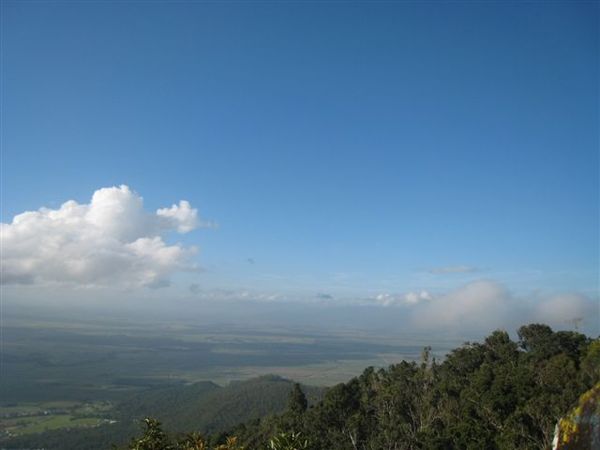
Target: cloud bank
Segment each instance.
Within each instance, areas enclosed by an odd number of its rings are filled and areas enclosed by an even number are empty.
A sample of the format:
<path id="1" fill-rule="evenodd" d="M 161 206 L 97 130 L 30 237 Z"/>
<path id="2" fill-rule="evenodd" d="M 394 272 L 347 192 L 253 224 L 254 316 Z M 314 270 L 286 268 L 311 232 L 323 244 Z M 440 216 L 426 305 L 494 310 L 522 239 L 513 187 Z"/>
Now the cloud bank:
<path id="1" fill-rule="evenodd" d="M 368 299 L 365 305 L 395 308 L 412 328 L 424 330 L 489 330 L 497 328 L 514 329 L 522 324 L 534 322 L 546 323 L 557 328 L 572 328 L 575 322 L 581 323 L 584 327 L 597 333 L 600 329 L 600 305 L 597 299 L 575 293 L 570 293 L 524 297 L 514 295 L 500 283 L 492 280 L 478 280 L 444 293 L 433 294 L 428 291 L 412 292 L 400 294 L 382 293 Z"/>
<path id="2" fill-rule="evenodd" d="M 417 327 L 428 328 L 442 328 L 475 327 L 489 330 L 498 327 L 506 326 L 510 321 L 511 313 L 519 308 L 510 293 L 501 285 L 492 281 L 482 280 L 471 283 L 445 294 L 437 296 L 431 301 L 414 311 L 413 322 Z"/>
<path id="3" fill-rule="evenodd" d="M 2 250 L 1 279 L 3 284 L 41 284 L 54 283 L 87 286 L 119 286 L 132 287 L 139 286 L 158 287 L 168 285 L 170 274 L 180 270 L 195 270 L 190 258 L 197 250 L 193 247 L 185 247 L 179 244 L 169 245 L 163 240 L 165 234 L 172 231 L 186 233 L 204 224 L 199 221 L 197 211 L 185 200 L 166 208 L 158 209 L 154 214 L 145 210 L 142 197 L 125 185 L 96 190 L 88 204 L 80 204 L 70 199 L 57 209 L 42 208 L 37 211 L 28 211 L 14 217 L 12 223 L 0 223 L 0 242 Z"/>

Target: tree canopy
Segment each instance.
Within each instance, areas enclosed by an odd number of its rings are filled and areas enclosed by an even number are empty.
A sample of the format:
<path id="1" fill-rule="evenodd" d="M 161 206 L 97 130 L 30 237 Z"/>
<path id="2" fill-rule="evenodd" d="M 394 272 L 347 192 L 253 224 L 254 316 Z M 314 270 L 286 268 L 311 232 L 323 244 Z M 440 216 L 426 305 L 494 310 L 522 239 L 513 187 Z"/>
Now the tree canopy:
<path id="1" fill-rule="evenodd" d="M 467 343 L 451 352 L 442 363 L 430 360 L 430 349 L 425 348 L 420 362 L 402 362 L 383 369 L 368 368 L 359 376 L 329 389 L 321 401 L 309 408 L 300 385 L 295 384 L 290 393 L 287 411 L 281 415 L 268 417 L 235 427 L 227 434 L 236 436 L 235 444 L 249 450 L 275 449 L 280 450 L 308 449 L 315 450 L 417 450 L 421 449 L 500 450 L 540 450 L 550 448 L 556 424 L 576 403 L 580 395 L 600 380 L 600 341 L 575 332 L 555 332 L 546 325 L 532 324 L 519 328 L 517 341 L 512 340 L 507 332 L 499 330 L 492 333 L 481 343 Z M 130 446 L 130 450 L 154 450 L 153 446 L 144 449 Z M 227 445 L 225 440 L 216 444 Z"/>

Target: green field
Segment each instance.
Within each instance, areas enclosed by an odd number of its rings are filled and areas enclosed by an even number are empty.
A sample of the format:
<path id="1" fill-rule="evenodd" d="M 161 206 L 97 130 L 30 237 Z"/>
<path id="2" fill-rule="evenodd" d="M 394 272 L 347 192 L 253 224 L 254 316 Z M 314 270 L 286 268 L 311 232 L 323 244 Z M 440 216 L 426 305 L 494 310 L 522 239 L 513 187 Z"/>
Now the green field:
<path id="1" fill-rule="evenodd" d="M 113 407 L 111 403 L 106 402 L 84 403 L 69 401 L 51 401 L 53 402 L 24 403 L 0 406 L 0 421 L 2 433 L 6 436 L 11 437 L 43 432 L 63 428 L 69 429 L 76 428 L 94 427 L 104 423 L 109 423 L 113 421 L 108 418 Z"/>
<path id="2" fill-rule="evenodd" d="M 58 415 L 40 416 L 33 416 L 15 420 L 8 420 L 4 425 L 7 432 L 13 436 L 44 432 L 45 431 L 63 428 L 73 428 L 97 426 L 105 421 L 104 419 L 96 418 L 78 418 L 65 414 L 56 414 Z"/>

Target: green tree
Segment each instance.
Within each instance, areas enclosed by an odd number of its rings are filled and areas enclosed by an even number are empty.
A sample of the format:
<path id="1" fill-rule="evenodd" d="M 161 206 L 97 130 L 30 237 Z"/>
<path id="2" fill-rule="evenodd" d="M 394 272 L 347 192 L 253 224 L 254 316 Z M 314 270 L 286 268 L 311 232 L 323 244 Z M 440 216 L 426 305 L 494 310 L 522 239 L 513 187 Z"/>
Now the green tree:
<path id="1" fill-rule="evenodd" d="M 594 339 L 589 345 L 586 350 L 585 355 L 582 360 L 581 364 L 582 376 L 587 384 L 594 384 L 600 381 L 600 339 Z"/>
<path id="2" fill-rule="evenodd" d="M 173 448 L 169 443 L 166 434 L 164 433 L 158 420 L 151 418 L 145 418 L 143 421 L 145 428 L 143 435 L 141 437 L 132 439 L 128 448 L 130 450 L 170 450 Z"/>
<path id="3" fill-rule="evenodd" d="M 519 344 L 522 349 L 539 359 L 547 358 L 558 352 L 558 348 L 555 335 L 553 331 L 548 325 L 542 324 L 531 324 L 520 327 L 518 331 L 519 340 Z"/>
<path id="4" fill-rule="evenodd" d="M 290 393 L 288 401 L 288 411 L 295 415 L 302 415 L 307 409 L 308 403 L 305 395 L 301 388 L 300 383 L 295 383 Z"/>

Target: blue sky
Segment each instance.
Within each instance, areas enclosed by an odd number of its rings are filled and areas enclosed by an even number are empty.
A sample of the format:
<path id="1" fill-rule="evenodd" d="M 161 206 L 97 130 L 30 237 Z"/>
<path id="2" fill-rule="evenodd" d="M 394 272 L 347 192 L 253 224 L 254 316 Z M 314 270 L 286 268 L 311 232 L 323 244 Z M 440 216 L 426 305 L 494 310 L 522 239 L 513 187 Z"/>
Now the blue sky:
<path id="1" fill-rule="evenodd" d="M 598 80 L 598 2 L 425 2 L 45 2 L 8 0 L 2 3 L 3 101 L 2 163 L 3 223 L 24 211 L 58 207 L 68 199 L 87 204 L 96 189 L 125 184 L 142 196 L 149 212 L 184 199 L 219 228 L 199 229 L 181 236 L 171 232 L 164 239 L 200 248 L 194 260 L 204 271 L 174 275 L 181 285 L 296 292 L 300 295 L 364 296 L 380 292 L 453 289 L 476 279 L 493 279 L 515 292 L 575 292 L 597 296 L 599 239 Z"/>

